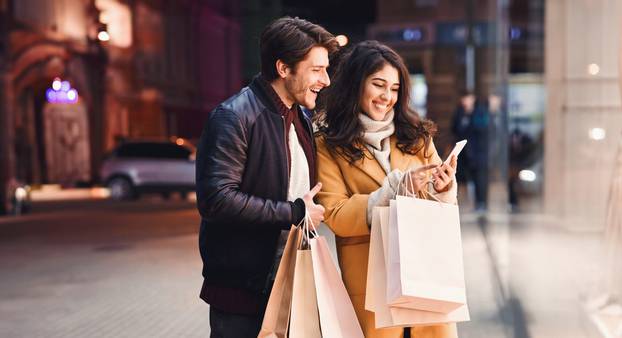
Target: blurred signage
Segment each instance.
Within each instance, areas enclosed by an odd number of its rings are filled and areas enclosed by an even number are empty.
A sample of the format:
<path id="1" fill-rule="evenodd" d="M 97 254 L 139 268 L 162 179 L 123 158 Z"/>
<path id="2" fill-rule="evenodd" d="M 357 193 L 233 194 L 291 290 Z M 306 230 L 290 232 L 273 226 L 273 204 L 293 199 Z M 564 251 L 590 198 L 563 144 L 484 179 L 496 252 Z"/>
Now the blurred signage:
<path id="1" fill-rule="evenodd" d="M 436 26 L 436 41 L 438 44 L 451 45 L 464 45 L 467 41 L 468 29 L 467 24 L 462 22 L 457 23 L 438 23 Z M 495 40 L 496 26 L 494 23 L 481 22 L 473 24 L 473 40 L 476 45 L 482 45 L 489 44 Z"/>
<path id="2" fill-rule="evenodd" d="M 375 25 L 370 28 L 369 35 L 370 38 L 392 44 L 409 45 L 426 45 L 433 44 L 455 46 L 463 46 L 467 44 L 468 30 L 466 22 L 441 22 L 434 25 L 430 24 L 411 25 L 407 24 L 403 24 L 396 26 Z M 507 30 L 507 41 L 513 44 L 522 44 L 522 43 L 543 41 L 544 35 L 542 26 L 517 23 L 510 26 Z M 494 22 L 477 22 L 473 24 L 473 41 L 475 45 L 480 46 L 496 44 L 497 38 L 497 24 Z"/>
<path id="3" fill-rule="evenodd" d="M 438 23 L 436 26 L 436 43 L 446 45 L 464 45 L 467 41 L 467 24 L 463 22 L 454 22 L 452 23 Z M 541 26 L 535 25 L 526 25 L 518 24 L 509 26 L 507 33 L 507 39 L 512 43 L 524 43 L 528 41 L 543 41 L 544 34 Z M 473 25 L 473 40 L 476 45 L 487 45 L 494 44 L 497 39 L 497 25 L 492 22 L 478 22 Z"/>
<path id="4" fill-rule="evenodd" d="M 375 27 L 370 33 L 372 39 L 378 40 L 387 43 L 419 44 L 431 43 L 431 37 L 429 29 L 427 26 L 423 26 L 411 25 L 413 26 L 391 27 Z"/>
<path id="5" fill-rule="evenodd" d="M 47 102 L 52 103 L 57 103 L 72 104 L 77 103 L 79 96 L 77 90 L 71 87 L 70 81 L 63 81 L 57 77 L 53 82 L 51 88 L 46 89 L 46 96 Z"/>
<path id="6" fill-rule="evenodd" d="M 544 42 L 544 33 L 543 26 L 539 24 L 524 24 L 518 23 L 510 26 L 509 31 L 509 39 L 512 44 L 518 44 L 530 42 Z"/>

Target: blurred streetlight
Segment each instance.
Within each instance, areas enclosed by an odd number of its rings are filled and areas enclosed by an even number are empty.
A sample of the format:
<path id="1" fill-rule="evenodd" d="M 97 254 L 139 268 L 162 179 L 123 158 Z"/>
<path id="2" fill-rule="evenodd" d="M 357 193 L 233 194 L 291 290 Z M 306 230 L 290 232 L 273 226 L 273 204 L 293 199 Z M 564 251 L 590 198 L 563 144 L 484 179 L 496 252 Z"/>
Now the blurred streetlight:
<path id="1" fill-rule="evenodd" d="M 605 129 L 598 127 L 594 127 L 596 128 L 591 128 L 589 131 L 589 135 L 590 139 L 597 141 L 600 141 L 606 138 L 606 133 Z"/>
<path id="2" fill-rule="evenodd" d="M 342 47 L 348 44 L 349 40 L 348 40 L 347 36 L 343 35 L 337 35 L 335 38 L 340 47 Z"/>
<path id="3" fill-rule="evenodd" d="M 600 72 L 600 68 L 598 64 L 593 63 L 588 65 L 588 73 L 593 76 L 598 74 Z"/>
<path id="4" fill-rule="evenodd" d="M 110 40 L 110 36 L 108 32 L 104 30 L 105 31 L 100 31 L 97 36 L 100 41 L 105 42 Z"/>
<path id="5" fill-rule="evenodd" d="M 58 78 L 56 78 L 53 80 L 52 87 L 55 91 L 59 91 L 61 88 L 62 84 L 60 79 Z"/>

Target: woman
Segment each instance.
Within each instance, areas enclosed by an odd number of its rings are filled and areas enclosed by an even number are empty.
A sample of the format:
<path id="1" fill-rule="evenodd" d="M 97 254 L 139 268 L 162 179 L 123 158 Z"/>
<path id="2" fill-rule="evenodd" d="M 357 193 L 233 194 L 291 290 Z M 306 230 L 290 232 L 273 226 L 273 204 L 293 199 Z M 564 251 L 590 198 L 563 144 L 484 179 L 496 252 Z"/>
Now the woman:
<path id="1" fill-rule="evenodd" d="M 317 136 L 318 156 L 318 180 L 324 184 L 317 196 L 319 201 L 325 208 L 325 221 L 336 235 L 337 249 L 343 279 L 366 337 L 402 337 L 404 330 L 400 328 L 375 329 L 373 313 L 364 309 L 371 215 L 374 206 L 388 206 L 389 200 L 394 198 L 401 182 L 413 182 L 411 194 L 427 188 L 427 183 L 432 177 L 430 192 L 446 202 L 455 203 L 457 185 L 453 180 L 456 164 L 455 157 L 450 163 L 442 165 L 431 139 L 436 129 L 432 122 L 421 119 L 408 108 L 410 88 L 408 72 L 401 58 L 391 48 L 374 41 L 367 41 L 358 44 L 345 56 L 336 72 L 332 85 L 326 95 L 325 113 Z M 411 338 L 444 337 L 457 337 L 455 324 L 411 328 Z"/>

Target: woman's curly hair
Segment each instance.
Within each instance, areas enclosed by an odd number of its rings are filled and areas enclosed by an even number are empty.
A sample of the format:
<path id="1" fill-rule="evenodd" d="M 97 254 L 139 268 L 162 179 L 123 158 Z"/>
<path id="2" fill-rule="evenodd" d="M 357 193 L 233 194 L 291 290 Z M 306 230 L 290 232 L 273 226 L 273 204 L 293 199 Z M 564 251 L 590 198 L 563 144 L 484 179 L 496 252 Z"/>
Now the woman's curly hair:
<path id="1" fill-rule="evenodd" d="M 319 115 L 319 134 L 323 136 L 328 148 L 347 159 L 351 164 L 360 159 L 364 156 L 364 144 L 362 140 L 364 130 L 357 115 L 363 113 L 360 106 L 360 98 L 363 93 L 365 80 L 388 64 L 397 69 L 400 83 L 397 100 L 393 108 L 395 112 L 394 118 L 395 132 L 397 139 L 397 146 L 403 153 L 416 154 L 423 149 L 425 158 L 432 155 L 426 153 L 437 129 L 432 121 L 420 118 L 418 114 L 409 107 L 411 85 L 408 71 L 401 57 L 393 50 L 387 46 L 376 41 L 364 41 L 356 45 L 350 50 L 340 57 L 339 63 L 336 67 L 331 85 L 323 96 L 321 106 L 323 111 Z"/>

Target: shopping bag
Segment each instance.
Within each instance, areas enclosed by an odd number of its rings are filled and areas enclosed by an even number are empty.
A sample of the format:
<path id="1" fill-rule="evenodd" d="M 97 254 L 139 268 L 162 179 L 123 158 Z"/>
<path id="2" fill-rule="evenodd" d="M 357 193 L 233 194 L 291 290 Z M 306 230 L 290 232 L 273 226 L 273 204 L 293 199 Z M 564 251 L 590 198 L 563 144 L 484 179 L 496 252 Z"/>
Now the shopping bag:
<path id="1" fill-rule="evenodd" d="M 431 325 L 467 321 L 470 319 L 468 309 L 465 304 L 457 309 L 446 314 L 442 313 L 388 306 L 386 297 L 387 275 L 386 262 L 385 258 L 387 251 L 385 250 L 386 246 L 383 235 L 388 233 L 389 221 L 389 207 L 375 207 L 372 213 L 372 221 L 367 279 L 366 300 L 365 306 L 366 310 L 374 312 L 375 322 L 375 328 L 398 327 L 409 327 L 421 325 Z"/>
<path id="2" fill-rule="evenodd" d="M 324 237 L 319 236 L 310 240 L 311 247 L 312 261 L 321 329 L 323 337 L 332 338 L 365 338 L 357 318 L 352 304 L 340 275 L 331 257 L 327 243 Z"/>
<path id="3" fill-rule="evenodd" d="M 300 249 L 297 251 L 293 284 L 293 290 L 289 336 L 292 338 L 321 338 L 317 299 L 315 287 L 314 275 L 311 250 L 307 249 Z M 302 240 L 307 244 L 308 237 Z"/>
<path id="4" fill-rule="evenodd" d="M 372 211 L 372 222 L 370 232 L 370 243 L 368 261 L 368 268 L 366 282 L 365 309 L 374 312 L 382 303 L 383 298 L 386 304 L 386 296 L 378 295 L 377 292 L 380 286 L 382 277 L 386 280 L 386 268 L 384 260 L 384 254 L 382 246 L 382 238 L 380 226 L 380 218 L 385 215 L 385 210 L 389 207 L 374 207 Z M 388 211 L 386 215 L 388 218 Z"/>
<path id="5" fill-rule="evenodd" d="M 302 235 L 301 229 L 292 225 L 288 237 L 277 272 L 272 290 L 270 294 L 261 329 L 257 338 L 286 338 L 289 323 L 292 297 L 296 257 L 296 253 L 301 241 Z"/>
<path id="6" fill-rule="evenodd" d="M 466 305 L 466 297 L 458 205 L 449 204 L 411 197 L 397 196 L 395 200 L 390 202 L 389 219 L 389 246 L 387 300 L 392 306 L 444 313 L 448 313 Z M 397 242 L 397 248 L 392 244 Z"/>

